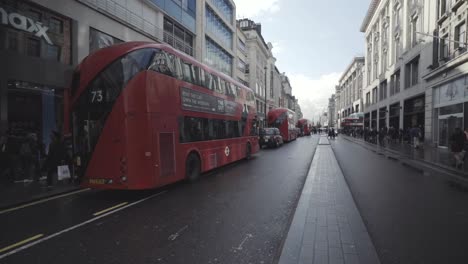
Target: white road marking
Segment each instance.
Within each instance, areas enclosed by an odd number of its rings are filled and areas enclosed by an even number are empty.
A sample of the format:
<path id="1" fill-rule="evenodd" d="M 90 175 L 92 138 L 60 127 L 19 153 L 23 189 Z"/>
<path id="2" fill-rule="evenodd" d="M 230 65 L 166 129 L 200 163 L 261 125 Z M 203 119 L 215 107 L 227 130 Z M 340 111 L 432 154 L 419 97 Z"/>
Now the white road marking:
<path id="1" fill-rule="evenodd" d="M 90 188 L 86 188 L 86 189 L 79 190 L 72 192 L 60 195 L 54 196 L 41 200 L 33 202 L 19 206 L 12 208 L 7 209 L 0 211 L 0 215 L 6 213 L 24 208 L 34 205 L 42 203 L 53 200 L 64 197 L 69 196 L 90 190 Z"/>
<path id="2" fill-rule="evenodd" d="M 236 250 L 240 250 L 244 249 L 242 247 L 245 242 L 250 238 L 254 236 L 251 234 L 247 234 L 246 236 L 241 242 L 237 248 L 233 248 Z"/>
<path id="3" fill-rule="evenodd" d="M 98 216 L 81 223 L 65 229 L 48 236 L 42 238 L 33 242 L 6 253 L 2 255 L 0 255 L 0 259 L 1 259 L 19 252 L 31 247 L 35 245 L 46 241 L 63 234 L 83 226 L 90 223 L 94 222 L 102 218 L 120 211 L 132 206 L 136 205 L 140 203 L 167 192 L 168 191 L 162 191 L 162 192 L 155 194 L 124 206 L 117 209 Z"/>
<path id="4" fill-rule="evenodd" d="M 173 234 L 168 237 L 168 240 L 174 241 L 181 233 L 182 232 L 189 227 L 188 226 L 188 225 L 185 226 L 180 229 L 180 230 Z"/>

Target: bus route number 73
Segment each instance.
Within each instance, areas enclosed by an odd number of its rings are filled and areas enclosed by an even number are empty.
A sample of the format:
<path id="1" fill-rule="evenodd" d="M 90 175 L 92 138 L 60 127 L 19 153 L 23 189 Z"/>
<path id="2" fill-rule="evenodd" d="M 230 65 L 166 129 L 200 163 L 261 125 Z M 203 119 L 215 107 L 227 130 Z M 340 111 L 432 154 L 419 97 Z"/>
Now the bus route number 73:
<path id="1" fill-rule="evenodd" d="M 101 90 L 97 90 L 95 91 L 91 91 L 91 95 L 92 95 L 91 99 L 91 103 L 101 103 L 103 100 L 103 91 Z"/>

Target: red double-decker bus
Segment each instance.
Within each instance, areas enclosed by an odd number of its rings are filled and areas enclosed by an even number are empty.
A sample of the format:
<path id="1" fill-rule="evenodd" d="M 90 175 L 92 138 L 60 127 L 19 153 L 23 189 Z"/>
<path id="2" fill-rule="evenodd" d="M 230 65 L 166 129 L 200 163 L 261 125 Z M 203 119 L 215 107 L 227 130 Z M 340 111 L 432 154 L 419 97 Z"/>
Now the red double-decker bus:
<path id="1" fill-rule="evenodd" d="M 99 50 L 85 58 L 75 71 L 72 85 L 71 120 L 77 172 L 82 174 L 82 185 L 86 187 L 112 189 L 144 189 L 153 188 L 184 179 L 194 180 L 202 173 L 244 158 L 248 158 L 259 150 L 258 137 L 256 133 L 256 112 L 254 94 L 250 89 L 226 75 L 215 71 L 167 45 L 143 42 L 128 42 Z"/>
<path id="2" fill-rule="evenodd" d="M 277 108 L 269 111 L 268 114 L 268 127 L 275 127 L 279 129 L 284 141 L 287 142 L 297 139 L 297 133 L 294 119 L 296 114 L 292 110 L 285 108 Z"/>
<path id="3" fill-rule="evenodd" d="M 306 119 L 299 119 L 297 123 L 297 128 L 301 129 L 300 130 L 300 135 L 303 136 L 310 136 L 311 134 L 311 124 L 310 120 Z"/>

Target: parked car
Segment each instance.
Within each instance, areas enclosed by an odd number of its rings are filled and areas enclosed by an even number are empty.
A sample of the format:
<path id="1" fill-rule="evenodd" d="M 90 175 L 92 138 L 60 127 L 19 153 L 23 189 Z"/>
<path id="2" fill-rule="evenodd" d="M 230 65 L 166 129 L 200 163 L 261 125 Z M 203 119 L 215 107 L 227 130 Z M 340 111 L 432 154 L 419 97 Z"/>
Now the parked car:
<path id="1" fill-rule="evenodd" d="M 261 147 L 265 146 L 272 147 L 277 147 L 281 146 L 284 142 L 282 137 L 278 128 L 265 128 L 260 130 L 260 145 Z"/>

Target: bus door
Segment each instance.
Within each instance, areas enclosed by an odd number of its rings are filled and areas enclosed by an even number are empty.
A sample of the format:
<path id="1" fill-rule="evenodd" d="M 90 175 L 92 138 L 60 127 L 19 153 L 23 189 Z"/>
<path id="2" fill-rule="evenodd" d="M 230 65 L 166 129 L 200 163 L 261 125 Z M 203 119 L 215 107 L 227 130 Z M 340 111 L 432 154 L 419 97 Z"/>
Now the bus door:
<path id="1" fill-rule="evenodd" d="M 177 140 L 176 136 L 177 118 L 175 115 L 161 114 L 152 118 L 153 130 L 153 147 L 155 155 L 153 160 L 155 164 L 154 164 L 156 179 L 156 185 L 166 184 L 174 181 L 176 176 L 176 149 L 175 149 Z"/>

